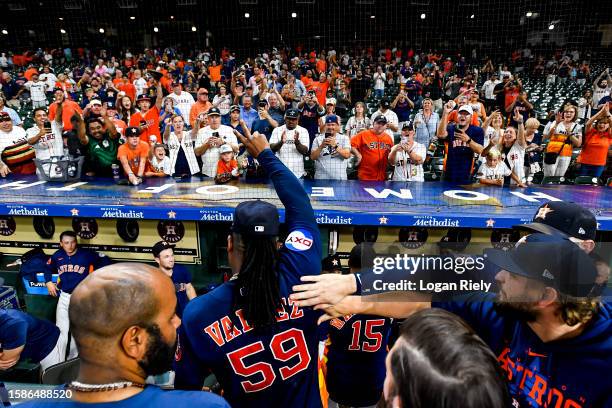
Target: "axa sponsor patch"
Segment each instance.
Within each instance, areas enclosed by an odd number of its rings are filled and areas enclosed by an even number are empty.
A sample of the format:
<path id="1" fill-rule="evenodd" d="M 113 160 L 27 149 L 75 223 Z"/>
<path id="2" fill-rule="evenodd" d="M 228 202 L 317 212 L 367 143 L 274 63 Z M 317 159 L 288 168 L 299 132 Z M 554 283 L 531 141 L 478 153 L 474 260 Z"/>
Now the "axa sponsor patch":
<path id="1" fill-rule="evenodd" d="M 289 250 L 296 251 L 305 251 L 311 248 L 313 244 L 313 235 L 308 231 L 299 229 L 291 232 L 288 236 L 285 241 L 285 245 Z"/>

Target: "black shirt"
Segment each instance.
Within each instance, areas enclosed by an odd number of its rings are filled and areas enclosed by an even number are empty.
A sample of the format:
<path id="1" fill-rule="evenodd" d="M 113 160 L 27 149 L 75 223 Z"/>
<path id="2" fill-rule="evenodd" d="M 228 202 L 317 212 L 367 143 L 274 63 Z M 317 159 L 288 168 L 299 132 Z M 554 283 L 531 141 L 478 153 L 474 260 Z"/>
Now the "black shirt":
<path id="1" fill-rule="evenodd" d="M 364 78 L 360 79 L 355 78 L 350 82 L 349 86 L 351 95 L 351 99 L 353 103 L 365 100 L 366 93 L 370 87 L 370 81 Z"/>

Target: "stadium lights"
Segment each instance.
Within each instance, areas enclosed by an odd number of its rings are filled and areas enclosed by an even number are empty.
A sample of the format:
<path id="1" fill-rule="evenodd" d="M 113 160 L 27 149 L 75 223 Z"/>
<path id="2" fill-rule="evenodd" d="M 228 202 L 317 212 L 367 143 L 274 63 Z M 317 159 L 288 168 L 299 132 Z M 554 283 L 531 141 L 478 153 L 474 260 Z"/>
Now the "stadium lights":
<path id="1" fill-rule="evenodd" d="M 533 16 L 533 12 L 529 11 L 526 13 L 526 17 L 531 17 Z"/>
<path id="2" fill-rule="evenodd" d="M 555 26 L 554 24 L 550 24 L 548 28 L 550 30 L 554 30 Z"/>
<path id="3" fill-rule="evenodd" d="M 474 19 L 475 17 L 475 16 L 473 13 L 470 17 L 470 19 Z"/>
<path id="4" fill-rule="evenodd" d="M 191 29 L 192 32 L 196 32 L 197 31 L 197 27 L 196 26 L 192 26 Z"/>
<path id="5" fill-rule="evenodd" d="M 176 18 L 172 15 L 170 17 L 170 19 L 174 20 L 172 19 Z"/>
<path id="6" fill-rule="evenodd" d="M 59 17 L 59 20 L 62 21 L 65 19 L 63 17 Z"/>
<path id="7" fill-rule="evenodd" d="M 375 18 L 375 15 L 371 15 L 370 18 L 373 19 Z"/>
<path id="8" fill-rule="evenodd" d="M 424 13 L 423 12 L 420 16 L 421 19 L 425 19 L 426 18 L 426 14 Z"/>
<path id="9" fill-rule="evenodd" d="M 244 13 L 244 17 L 246 18 L 250 18 L 250 13 L 246 12 L 248 13 Z"/>
<path id="10" fill-rule="evenodd" d="M 66 34 L 66 30 L 64 29 L 60 29 L 60 33 L 62 34 Z"/>
<path id="11" fill-rule="evenodd" d="M 159 33 L 159 28 L 158 27 L 154 27 L 153 30 L 153 31 L 157 33 L 158 31 Z"/>
<path id="12" fill-rule="evenodd" d="M 8 31 L 5 29 L 3 29 L 2 32 L 3 35 L 8 35 Z"/>
<path id="13" fill-rule="evenodd" d="M 131 21 L 132 20 L 135 20 L 137 18 L 134 16 L 130 16 Z"/>
<path id="14" fill-rule="evenodd" d="M 291 15 L 292 18 L 296 18 L 297 17 L 297 13 L 293 12 Z"/>
<path id="15" fill-rule="evenodd" d="M 104 28 L 100 28 L 99 31 L 101 34 L 104 34 L 105 32 Z"/>

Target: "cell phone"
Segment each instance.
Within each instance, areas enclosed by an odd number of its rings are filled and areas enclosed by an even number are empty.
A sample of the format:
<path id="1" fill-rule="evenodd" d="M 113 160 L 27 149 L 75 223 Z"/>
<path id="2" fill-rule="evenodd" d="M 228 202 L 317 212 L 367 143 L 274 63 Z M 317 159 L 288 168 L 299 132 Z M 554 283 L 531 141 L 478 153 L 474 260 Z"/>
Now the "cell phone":
<path id="1" fill-rule="evenodd" d="M 325 138 L 329 138 L 332 137 L 332 133 L 326 132 L 325 134 Z"/>
<path id="2" fill-rule="evenodd" d="M 51 125 L 50 120 L 49 122 L 48 120 L 44 122 L 43 127 L 46 129 L 51 129 Z"/>
<path id="3" fill-rule="evenodd" d="M 214 137 L 219 138 L 219 132 L 213 132 L 212 135 Z"/>

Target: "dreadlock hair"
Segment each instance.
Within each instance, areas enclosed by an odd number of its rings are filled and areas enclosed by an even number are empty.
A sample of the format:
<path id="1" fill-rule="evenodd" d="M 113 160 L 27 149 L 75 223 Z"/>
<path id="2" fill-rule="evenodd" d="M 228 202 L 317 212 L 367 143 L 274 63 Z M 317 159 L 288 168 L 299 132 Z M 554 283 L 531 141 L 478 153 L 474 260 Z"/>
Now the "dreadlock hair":
<path id="1" fill-rule="evenodd" d="M 237 278 L 238 285 L 240 292 L 235 298 L 234 310 L 242 308 L 244 317 L 251 327 L 256 329 L 275 324 L 278 314 L 278 310 L 281 306 L 280 293 L 276 263 L 278 259 L 277 241 L 276 237 L 248 239 L 239 234 L 233 233 L 232 237 L 235 248 L 243 254 L 243 262 Z"/>

